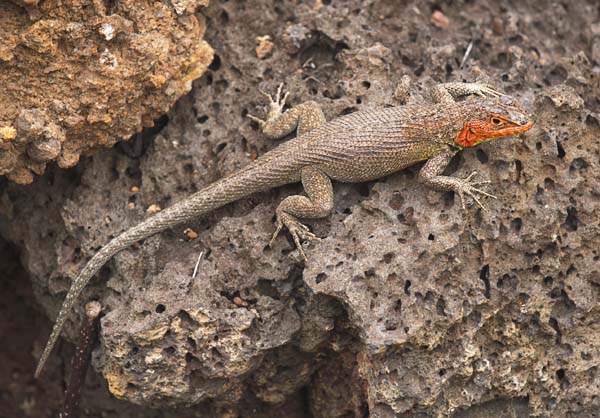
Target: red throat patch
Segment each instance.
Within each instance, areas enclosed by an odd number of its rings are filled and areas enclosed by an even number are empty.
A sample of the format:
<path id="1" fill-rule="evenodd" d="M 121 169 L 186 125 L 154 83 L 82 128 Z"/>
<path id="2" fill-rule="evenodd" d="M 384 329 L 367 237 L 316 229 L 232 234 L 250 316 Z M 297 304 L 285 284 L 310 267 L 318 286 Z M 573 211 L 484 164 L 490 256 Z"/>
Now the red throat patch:
<path id="1" fill-rule="evenodd" d="M 470 124 L 472 122 L 465 122 L 463 128 L 458 134 L 454 140 L 454 142 L 458 144 L 463 147 L 468 147 L 472 146 L 474 141 L 473 141 Z"/>

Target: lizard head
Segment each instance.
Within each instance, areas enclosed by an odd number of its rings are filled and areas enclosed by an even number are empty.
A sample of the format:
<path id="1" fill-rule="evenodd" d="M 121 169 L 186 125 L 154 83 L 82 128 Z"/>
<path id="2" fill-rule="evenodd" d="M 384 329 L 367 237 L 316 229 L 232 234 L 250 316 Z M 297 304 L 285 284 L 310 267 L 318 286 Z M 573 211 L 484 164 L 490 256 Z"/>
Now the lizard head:
<path id="1" fill-rule="evenodd" d="M 490 99 L 481 101 L 481 105 L 476 113 L 477 115 L 474 119 L 464 123 L 463 127 L 454 140 L 460 147 L 471 147 L 496 138 L 519 134 L 527 131 L 533 127 L 534 123 L 530 116 L 515 99 L 509 96 L 503 96 L 496 99 Z"/>

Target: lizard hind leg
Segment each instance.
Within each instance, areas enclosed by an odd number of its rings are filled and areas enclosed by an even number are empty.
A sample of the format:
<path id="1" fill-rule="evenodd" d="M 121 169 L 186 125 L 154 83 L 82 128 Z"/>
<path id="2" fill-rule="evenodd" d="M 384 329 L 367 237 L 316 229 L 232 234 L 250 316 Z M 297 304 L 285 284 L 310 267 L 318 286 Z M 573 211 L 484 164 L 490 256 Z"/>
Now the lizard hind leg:
<path id="1" fill-rule="evenodd" d="M 264 95 L 269 99 L 269 110 L 266 120 L 264 120 L 252 115 L 248 115 L 249 118 L 257 122 L 266 136 L 272 139 L 282 138 L 296 130 L 299 136 L 325 123 L 325 118 L 322 110 L 319 104 L 313 101 L 305 102 L 284 112 L 285 102 L 289 94 L 287 92 L 282 95 L 282 90 L 283 84 L 281 84 L 274 96 L 261 92 Z"/>
<path id="2" fill-rule="evenodd" d="M 297 195 L 289 196 L 282 201 L 276 210 L 277 222 L 277 226 L 270 243 L 271 246 L 275 239 L 284 226 L 288 229 L 301 256 L 306 261 L 308 261 L 301 244 L 301 240 L 308 240 L 317 238 L 306 226 L 299 222 L 298 218 L 320 218 L 325 217 L 330 213 L 333 208 L 333 190 L 331 181 L 329 177 L 319 169 L 312 167 L 307 167 L 302 170 L 301 174 L 303 187 L 308 196 Z"/>

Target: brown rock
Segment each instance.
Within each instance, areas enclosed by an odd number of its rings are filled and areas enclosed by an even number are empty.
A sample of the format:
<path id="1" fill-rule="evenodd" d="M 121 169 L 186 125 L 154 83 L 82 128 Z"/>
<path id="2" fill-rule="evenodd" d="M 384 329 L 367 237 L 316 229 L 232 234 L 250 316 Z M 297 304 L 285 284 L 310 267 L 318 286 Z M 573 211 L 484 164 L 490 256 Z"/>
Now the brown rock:
<path id="1" fill-rule="evenodd" d="M 29 170 L 40 172 L 41 166 L 35 162 L 57 160 L 61 167 L 74 166 L 82 153 L 89 153 L 100 146 L 110 146 L 149 126 L 181 96 L 189 91 L 192 81 L 204 72 L 212 59 L 212 49 L 202 39 L 205 28 L 203 17 L 194 13 L 197 7 L 208 5 L 206 0 L 178 1 L 175 9 L 162 2 L 141 3 L 131 0 L 114 2 L 108 11 L 103 2 L 89 1 L 90 5 L 82 7 L 70 2 L 51 0 L 39 5 L 36 1 L 0 2 L 1 43 L 0 48 L 0 83 L 2 90 L 0 97 L 0 126 L 14 125 L 19 133 L 10 148 L 17 161 L 4 166 L 20 172 L 11 177 L 22 182 L 33 177 L 24 173 Z M 63 131 L 64 139 L 37 141 L 46 126 L 54 126 Z M 18 146 L 35 140 L 35 144 L 27 148 Z M 58 142 L 65 142 L 66 151 L 61 152 Z"/>
<path id="2" fill-rule="evenodd" d="M 431 18 L 431 20 L 430 18 L 432 24 L 437 27 L 441 29 L 448 29 L 449 25 L 449 20 L 441 11 L 437 10 L 432 13 Z"/>
<path id="3" fill-rule="evenodd" d="M 271 40 L 270 36 L 267 35 L 256 38 L 258 44 L 255 49 L 258 59 L 264 59 L 271 55 L 275 44 Z"/>

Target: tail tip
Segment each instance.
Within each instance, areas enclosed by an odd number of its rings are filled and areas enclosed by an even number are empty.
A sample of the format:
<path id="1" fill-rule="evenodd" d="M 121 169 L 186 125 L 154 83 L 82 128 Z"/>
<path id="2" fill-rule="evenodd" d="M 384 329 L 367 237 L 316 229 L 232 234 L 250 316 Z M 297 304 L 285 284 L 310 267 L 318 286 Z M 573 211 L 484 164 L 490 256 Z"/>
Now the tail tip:
<path id="1" fill-rule="evenodd" d="M 45 365 L 48 358 L 47 347 L 42 354 L 38 362 L 35 370 L 33 375 L 34 379 L 38 379 L 40 376 L 43 370 Z"/>
<path id="2" fill-rule="evenodd" d="M 43 367 L 44 366 L 40 363 L 39 362 L 33 375 L 34 379 L 38 379 L 40 377 Z"/>

